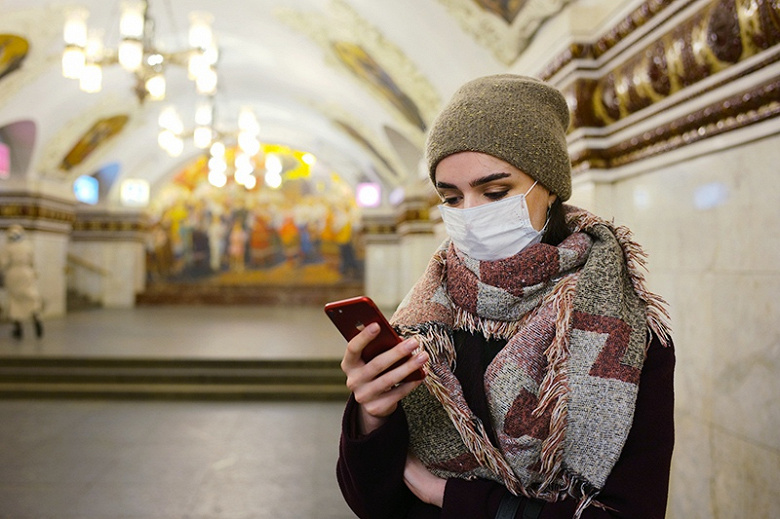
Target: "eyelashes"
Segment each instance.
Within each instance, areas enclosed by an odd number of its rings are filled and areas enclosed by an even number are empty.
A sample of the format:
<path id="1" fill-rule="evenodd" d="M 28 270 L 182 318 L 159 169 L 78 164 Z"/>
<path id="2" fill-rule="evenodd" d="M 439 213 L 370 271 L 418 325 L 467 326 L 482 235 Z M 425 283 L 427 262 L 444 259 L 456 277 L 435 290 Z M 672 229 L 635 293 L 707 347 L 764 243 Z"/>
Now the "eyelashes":
<path id="1" fill-rule="evenodd" d="M 483 196 L 491 201 L 497 201 L 502 199 L 509 194 L 508 188 L 507 190 L 488 192 L 483 193 L 482 196 Z M 444 205 L 453 206 L 457 206 L 463 199 L 463 195 L 453 195 L 449 196 L 442 196 L 441 200 Z"/>
<path id="2" fill-rule="evenodd" d="M 507 190 L 503 190 L 505 191 L 492 192 L 484 193 L 484 196 L 492 200 L 499 200 L 503 198 L 507 195 L 509 191 Z"/>

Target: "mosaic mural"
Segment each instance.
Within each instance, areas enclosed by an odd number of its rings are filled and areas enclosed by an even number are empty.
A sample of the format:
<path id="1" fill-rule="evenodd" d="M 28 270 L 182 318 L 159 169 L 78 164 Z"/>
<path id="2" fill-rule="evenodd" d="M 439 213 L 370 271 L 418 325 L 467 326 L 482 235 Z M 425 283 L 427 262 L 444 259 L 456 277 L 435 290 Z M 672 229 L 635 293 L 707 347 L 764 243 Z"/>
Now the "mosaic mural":
<path id="1" fill-rule="evenodd" d="M 129 116 L 125 115 L 116 115 L 118 116 L 109 117 L 98 120 L 93 126 L 88 129 L 70 150 L 62 160 L 59 166 L 61 170 L 68 171 L 82 163 L 85 160 L 100 146 L 112 137 L 121 132 L 129 120 Z"/>
<path id="2" fill-rule="evenodd" d="M 11 34 L 0 34 L 0 79 L 20 68 L 28 54 L 29 48 L 29 42 L 23 37 Z"/>
<path id="3" fill-rule="evenodd" d="M 252 190 L 232 182 L 221 188 L 212 186 L 207 180 L 208 165 L 205 157 L 198 158 L 184 167 L 169 184 L 163 187 L 150 206 L 151 230 L 147 244 L 147 271 L 149 284 L 179 282 L 225 285 L 325 285 L 361 279 L 363 250 L 359 226 L 359 213 L 351 188 L 334 173 L 313 176 L 308 167 L 291 156 L 285 158 L 285 164 L 292 164 L 283 174 L 283 184 L 275 190 L 260 181 Z"/>
<path id="4" fill-rule="evenodd" d="M 370 85 L 378 94 L 382 96 L 391 104 L 411 123 L 422 131 L 426 130 L 426 125 L 414 101 L 406 95 L 390 75 L 374 58 L 364 47 L 345 41 L 334 41 L 331 45 L 334 52 L 339 59 L 356 77 Z"/>

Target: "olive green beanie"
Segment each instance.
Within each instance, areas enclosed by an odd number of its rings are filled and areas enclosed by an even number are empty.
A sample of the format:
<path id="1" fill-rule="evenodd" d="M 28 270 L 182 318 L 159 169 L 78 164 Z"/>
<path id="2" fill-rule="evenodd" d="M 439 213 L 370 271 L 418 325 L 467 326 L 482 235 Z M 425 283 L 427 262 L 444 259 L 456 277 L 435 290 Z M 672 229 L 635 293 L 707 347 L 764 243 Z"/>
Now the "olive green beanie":
<path id="1" fill-rule="evenodd" d="M 428 133 L 426 148 L 426 158 L 431 180 L 435 182 L 435 169 L 439 162 L 447 156 L 464 151 L 482 152 L 506 161 L 532 177 L 565 202 L 571 195 L 571 166 L 567 147 L 566 134 L 569 124 L 569 111 L 565 98 L 557 89 L 537 79 L 511 74 L 499 74 L 476 79 L 466 83 L 458 90 L 434 121 Z"/>

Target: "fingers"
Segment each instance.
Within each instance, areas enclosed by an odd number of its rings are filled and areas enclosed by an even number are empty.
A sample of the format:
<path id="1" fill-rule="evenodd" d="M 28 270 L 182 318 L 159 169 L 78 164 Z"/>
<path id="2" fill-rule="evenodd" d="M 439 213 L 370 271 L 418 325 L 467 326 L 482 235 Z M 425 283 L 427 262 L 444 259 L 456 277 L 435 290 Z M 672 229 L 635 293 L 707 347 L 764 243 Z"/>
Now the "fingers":
<path id="1" fill-rule="evenodd" d="M 422 366 L 427 359 L 427 354 L 424 356 L 413 356 L 419 345 L 418 340 L 411 338 L 403 341 L 391 349 L 379 355 L 366 365 L 369 376 L 374 378 L 387 371 L 398 366 L 402 363 L 407 365 L 407 361 L 416 357 L 420 362 L 416 367 Z M 405 366 L 411 370 L 398 380 L 391 382 L 394 384 L 401 381 L 407 376 L 415 371 L 415 367 L 411 365 Z"/>
<path id="2" fill-rule="evenodd" d="M 418 354 L 409 357 L 401 364 L 386 372 L 382 372 L 386 363 L 380 363 L 379 367 L 373 366 L 375 362 L 379 363 L 382 359 L 378 357 L 368 364 L 357 373 L 362 376 L 348 377 L 347 385 L 354 395 L 357 402 L 365 406 L 370 413 L 376 416 L 383 416 L 392 412 L 399 401 L 421 384 L 423 380 L 404 382 L 409 375 L 422 368 L 428 358 L 428 354 L 422 351 Z M 377 370 L 381 373 L 377 377 Z"/>
<path id="3" fill-rule="evenodd" d="M 416 339 L 407 339 L 387 351 L 382 353 L 367 363 L 362 360 L 361 352 L 376 336 L 379 329 L 378 325 L 372 324 L 362 331 L 349 342 L 340 366 L 347 376 L 347 386 L 354 395 L 356 400 L 367 413 L 374 417 L 386 417 L 394 411 L 399 401 L 423 382 L 421 381 L 403 382 L 407 377 L 424 366 L 428 359 L 428 354 L 424 351 L 413 353 L 420 347 Z"/>
<path id="4" fill-rule="evenodd" d="M 359 387 L 354 393 L 355 399 L 368 414 L 375 417 L 384 417 L 388 416 L 394 412 L 399 402 L 412 391 L 422 383 L 422 380 L 401 383 L 393 386 L 389 389 L 379 390 L 375 388 L 381 387 L 381 383 L 377 380 L 378 385 L 370 384 Z"/>
<path id="5" fill-rule="evenodd" d="M 412 454 L 408 454 L 403 475 L 403 479 L 407 487 L 422 501 L 439 507 L 443 507 L 443 499 L 446 486 L 446 480 L 438 477 L 429 472 L 422 462 Z"/>
<path id="6" fill-rule="evenodd" d="M 348 343 L 342 362 L 342 370 L 346 373 L 349 368 L 355 365 L 361 365 L 360 358 L 362 350 L 377 336 L 380 329 L 378 323 L 372 323 L 367 326 L 351 340 Z"/>
<path id="7" fill-rule="evenodd" d="M 379 355 L 368 363 L 358 360 L 355 365 L 344 370 L 347 375 L 347 385 L 352 392 L 358 394 L 363 386 L 372 393 L 384 393 L 393 389 L 411 374 L 421 368 L 428 361 L 428 354 L 423 351 L 413 355 L 418 346 L 417 341 L 413 339 L 407 339 L 390 350 Z M 342 362 L 342 367 L 347 363 Z"/>
<path id="8" fill-rule="evenodd" d="M 355 382 L 360 383 L 376 381 L 378 386 L 384 386 L 378 389 L 386 390 L 391 389 L 412 373 L 424 365 L 429 356 L 424 351 L 414 354 L 419 345 L 416 339 L 406 339 L 386 352 L 382 353 L 366 364 L 362 359 L 357 361 L 357 368 L 347 372 L 348 378 L 355 378 Z"/>
<path id="9" fill-rule="evenodd" d="M 371 323 L 348 343 L 341 365 L 342 371 L 350 377 L 353 371 L 360 368 L 368 367 L 361 378 L 374 378 L 410 355 L 419 347 L 416 339 L 407 339 L 387 351 L 382 353 L 367 363 L 362 360 L 361 354 L 366 347 L 378 334 L 380 329 L 378 324 Z M 424 359 L 420 365 L 424 364 Z"/>

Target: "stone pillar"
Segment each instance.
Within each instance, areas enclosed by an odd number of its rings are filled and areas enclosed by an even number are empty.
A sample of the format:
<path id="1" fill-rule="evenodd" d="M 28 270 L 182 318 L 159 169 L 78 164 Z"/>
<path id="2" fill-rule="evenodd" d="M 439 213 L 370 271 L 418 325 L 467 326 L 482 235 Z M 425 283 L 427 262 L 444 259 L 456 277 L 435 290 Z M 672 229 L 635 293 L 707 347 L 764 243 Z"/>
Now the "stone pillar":
<path id="1" fill-rule="evenodd" d="M 75 217 L 75 202 L 47 195 L 34 194 L 24 190 L 16 192 L 0 192 L 0 229 L 4 232 L 10 225 L 17 224 L 24 227 L 35 252 L 35 268 L 38 278 L 38 283 L 44 306 L 43 317 L 60 316 L 66 314 L 66 258 L 69 236 Z M 5 245 L 5 238 L 0 242 Z"/>
<path id="2" fill-rule="evenodd" d="M 378 306 L 389 314 L 398 305 L 401 281 L 400 258 L 400 239 L 396 232 L 396 213 L 390 209 L 380 209 L 363 212 L 363 235 L 365 246 L 365 270 L 364 275 L 365 293 L 375 301 Z"/>
<path id="3" fill-rule="evenodd" d="M 144 290 L 146 277 L 145 221 L 142 213 L 113 213 L 102 211 L 83 210 L 78 212 L 73 228 L 72 238 L 68 256 L 70 265 L 69 288 L 106 308 L 127 308 L 135 306 L 135 296 Z"/>

